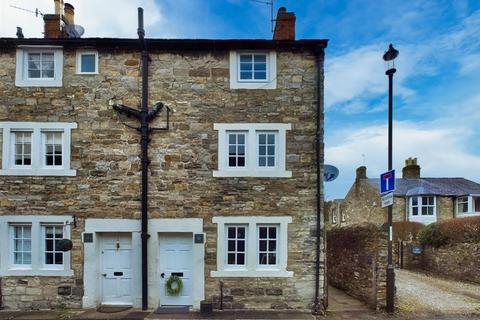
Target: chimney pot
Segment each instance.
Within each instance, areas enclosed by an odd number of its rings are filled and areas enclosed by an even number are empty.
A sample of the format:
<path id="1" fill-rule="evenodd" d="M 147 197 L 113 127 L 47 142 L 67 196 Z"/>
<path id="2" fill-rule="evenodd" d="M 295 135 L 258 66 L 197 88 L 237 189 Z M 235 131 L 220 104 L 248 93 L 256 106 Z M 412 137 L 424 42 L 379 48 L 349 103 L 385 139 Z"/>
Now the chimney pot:
<path id="1" fill-rule="evenodd" d="M 74 23 L 74 9 L 73 5 L 69 4 L 70 3 L 65 3 L 64 6 L 64 19 L 65 23 L 69 25 L 73 25 Z"/>
<path id="2" fill-rule="evenodd" d="M 287 12 L 287 9 L 285 7 L 281 7 L 278 9 L 277 16 L 274 31 L 273 40 L 295 40 L 295 25 L 296 17 L 294 12 Z"/>
<path id="3" fill-rule="evenodd" d="M 402 170 L 402 176 L 403 178 L 412 179 L 416 179 L 420 178 L 421 169 L 419 165 L 417 163 L 417 158 L 409 158 L 405 160 L 405 166 Z"/>
<path id="4" fill-rule="evenodd" d="M 367 179 L 367 175 L 366 174 L 367 168 L 365 166 L 361 166 L 356 169 L 356 180 L 365 179 Z"/>
<path id="5" fill-rule="evenodd" d="M 17 27 L 17 30 L 16 35 L 18 39 L 22 39 L 24 38 L 23 31 L 21 27 Z"/>
<path id="6" fill-rule="evenodd" d="M 61 4 L 60 0 L 54 0 L 55 9 L 55 13 L 56 15 L 60 15 L 61 13 Z"/>

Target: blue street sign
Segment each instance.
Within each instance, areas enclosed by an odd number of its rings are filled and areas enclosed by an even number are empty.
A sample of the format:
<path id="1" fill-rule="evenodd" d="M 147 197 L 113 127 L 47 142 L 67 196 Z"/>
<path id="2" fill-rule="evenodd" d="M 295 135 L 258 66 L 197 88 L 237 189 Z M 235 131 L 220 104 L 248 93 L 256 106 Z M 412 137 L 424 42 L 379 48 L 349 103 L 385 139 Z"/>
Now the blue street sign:
<path id="1" fill-rule="evenodd" d="M 395 170 L 391 170 L 380 175 L 380 190 L 382 194 L 385 193 L 391 192 L 395 190 Z"/>

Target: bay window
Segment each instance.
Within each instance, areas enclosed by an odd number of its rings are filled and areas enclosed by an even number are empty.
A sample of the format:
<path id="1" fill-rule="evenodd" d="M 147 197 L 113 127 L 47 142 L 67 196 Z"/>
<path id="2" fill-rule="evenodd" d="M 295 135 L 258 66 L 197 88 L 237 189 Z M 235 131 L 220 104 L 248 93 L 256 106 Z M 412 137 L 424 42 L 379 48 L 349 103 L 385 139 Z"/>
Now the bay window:
<path id="1" fill-rule="evenodd" d="M 412 221 L 424 223 L 429 223 L 436 222 L 436 216 L 437 212 L 436 203 L 436 196 L 413 196 L 409 198 L 409 220 Z"/>
<path id="2" fill-rule="evenodd" d="M 480 195 L 469 195 L 467 196 L 462 196 L 457 198 L 456 201 L 456 212 L 457 216 L 461 217 L 464 216 L 471 216 L 480 215 Z"/>

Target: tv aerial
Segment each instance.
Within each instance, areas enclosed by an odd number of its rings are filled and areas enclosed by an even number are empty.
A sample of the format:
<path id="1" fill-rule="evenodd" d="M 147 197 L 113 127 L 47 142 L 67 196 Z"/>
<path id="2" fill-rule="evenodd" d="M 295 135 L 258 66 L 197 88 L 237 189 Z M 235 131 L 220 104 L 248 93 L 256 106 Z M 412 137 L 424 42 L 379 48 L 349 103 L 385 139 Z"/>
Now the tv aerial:
<path id="1" fill-rule="evenodd" d="M 271 31 L 273 34 L 274 30 L 274 25 L 275 19 L 273 18 L 274 16 L 274 11 L 273 13 L 274 7 L 274 0 L 250 0 L 248 1 L 264 4 L 270 7 L 271 25 Z"/>
<path id="2" fill-rule="evenodd" d="M 37 8 L 36 7 L 34 11 L 29 9 L 24 8 L 13 5 L 10 5 L 10 7 L 24 11 L 32 13 L 34 13 L 37 18 L 40 14 L 40 16 L 44 16 L 44 14 Z"/>

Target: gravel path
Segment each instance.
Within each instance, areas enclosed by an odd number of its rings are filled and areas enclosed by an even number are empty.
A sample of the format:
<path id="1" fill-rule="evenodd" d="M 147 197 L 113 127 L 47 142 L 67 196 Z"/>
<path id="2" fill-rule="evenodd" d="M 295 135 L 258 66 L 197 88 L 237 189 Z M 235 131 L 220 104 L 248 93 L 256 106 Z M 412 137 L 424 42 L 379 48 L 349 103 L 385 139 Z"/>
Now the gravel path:
<path id="1" fill-rule="evenodd" d="M 480 314 L 480 285 L 471 284 L 449 280 L 441 279 L 420 273 L 404 270 L 395 270 L 397 297 L 397 305 L 400 311 L 405 312 L 429 312 L 451 314 L 469 314 L 476 313 Z"/>

